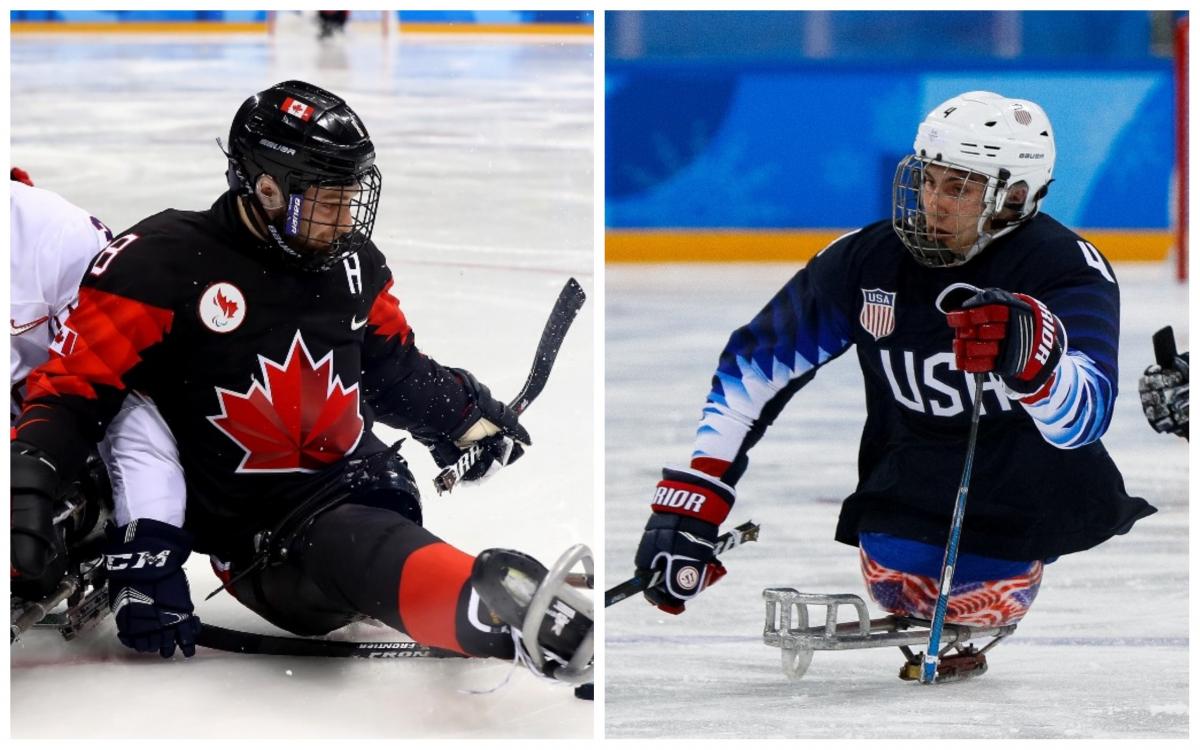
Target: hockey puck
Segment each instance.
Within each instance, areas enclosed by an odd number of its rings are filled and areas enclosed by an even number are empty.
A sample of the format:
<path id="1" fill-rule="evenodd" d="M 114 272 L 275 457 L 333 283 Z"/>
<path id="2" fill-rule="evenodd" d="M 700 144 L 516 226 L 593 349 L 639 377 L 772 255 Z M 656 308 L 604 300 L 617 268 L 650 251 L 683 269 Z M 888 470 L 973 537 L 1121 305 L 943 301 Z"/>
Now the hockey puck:
<path id="1" fill-rule="evenodd" d="M 594 700 L 594 683 L 584 683 L 576 687 L 574 691 L 575 697 L 582 700 L 586 700 L 590 701 Z"/>

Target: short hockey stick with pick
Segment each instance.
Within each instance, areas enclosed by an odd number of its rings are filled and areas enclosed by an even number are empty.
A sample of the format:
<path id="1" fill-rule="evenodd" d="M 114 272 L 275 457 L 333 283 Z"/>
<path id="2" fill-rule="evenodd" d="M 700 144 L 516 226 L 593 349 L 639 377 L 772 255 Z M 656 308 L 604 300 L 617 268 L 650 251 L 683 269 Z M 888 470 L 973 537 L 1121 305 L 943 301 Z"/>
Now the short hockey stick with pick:
<path id="1" fill-rule="evenodd" d="M 543 390 L 567 332 L 586 299 L 583 289 L 575 279 L 571 278 L 562 289 L 544 327 L 534 358 L 533 364 L 523 387 L 509 405 L 519 416 Z M 482 455 L 484 449 L 479 442 L 467 448 L 454 464 L 446 467 L 433 481 L 438 494 L 452 490 Z"/>
<path id="2" fill-rule="evenodd" d="M 605 591 L 605 607 L 609 607 L 634 595 L 658 585 L 662 579 L 662 570 L 655 570 L 647 577 L 641 573 Z M 747 542 L 757 541 L 760 527 L 752 521 L 748 521 L 719 536 L 714 547 L 714 555 L 718 556 Z"/>

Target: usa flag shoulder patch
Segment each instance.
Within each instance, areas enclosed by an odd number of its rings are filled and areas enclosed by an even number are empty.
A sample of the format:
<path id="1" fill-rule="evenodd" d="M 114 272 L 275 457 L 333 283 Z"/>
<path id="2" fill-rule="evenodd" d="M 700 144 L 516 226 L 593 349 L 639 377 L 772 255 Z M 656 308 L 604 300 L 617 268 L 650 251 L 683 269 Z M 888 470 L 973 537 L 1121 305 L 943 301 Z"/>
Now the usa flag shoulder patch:
<path id="1" fill-rule="evenodd" d="M 895 304 L 897 293 L 877 289 L 862 289 L 863 297 L 863 304 L 859 319 L 860 325 L 877 340 L 892 334 L 895 327 Z"/>

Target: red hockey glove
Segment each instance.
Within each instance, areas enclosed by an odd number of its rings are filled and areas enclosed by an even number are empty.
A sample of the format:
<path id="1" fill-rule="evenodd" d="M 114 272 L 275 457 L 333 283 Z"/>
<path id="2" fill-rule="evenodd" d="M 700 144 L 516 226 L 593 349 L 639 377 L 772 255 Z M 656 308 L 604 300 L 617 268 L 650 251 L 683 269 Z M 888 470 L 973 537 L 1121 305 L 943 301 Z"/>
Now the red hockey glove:
<path id="1" fill-rule="evenodd" d="M 720 523 L 726 519 L 734 501 L 734 490 L 720 481 L 696 471 L 687 469 L 663 469 L 663 481 L 658 484 L 651 506 L 654 511 L 647 523 L 635 557 L 635 567 L 646 577 L 655 571 L 662 571 L 662 582 L 644 591 L 646 598 L 664 612 L 677 615 L 684 611 L 686 602 L 725 575 L 726 571 L 715 555 L 714 549 Z"/>
<path id="2" fill-rule="evenodd" d="M 962 303 L 961 308 L 947 312 L 948 323 L 955 330 L 954 351 L 957 368 L 965 372 L 999 374 L 1010 392 L 1022 398 L 1041 397 L 1043 388 L 1048 385 L 1066 346 L 1066 332 L 1061 323 L 1042 302 L 1030 296 L 996 289 L 987 289 L 979 292 Z"/>
<path id="3" fill-rule="evenodd" d="M 19 167 L 14 166 L 10 168 L 10 180 L 20 182 L 29 186 L 33 187 L 34 184 L 28 172 Z"/>

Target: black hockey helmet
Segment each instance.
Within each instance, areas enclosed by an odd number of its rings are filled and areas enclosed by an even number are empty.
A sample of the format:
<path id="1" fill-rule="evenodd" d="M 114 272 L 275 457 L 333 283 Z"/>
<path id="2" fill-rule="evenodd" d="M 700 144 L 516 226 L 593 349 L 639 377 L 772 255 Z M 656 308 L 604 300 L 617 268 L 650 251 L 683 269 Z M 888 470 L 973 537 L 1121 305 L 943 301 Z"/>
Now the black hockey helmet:
<path id="1" fill-rule="evenodd" d="M 301 81 L 285 81 L 247 99 L 234 117 L 229 134 L 227 177 L 231 190 L 248 198 L 273 243 L 287 258 L 305 270 L 324 271 L 363 247 L 371 237 L 380 195 L 381 176 L 375 165 L 375 150 L 363 122 L 341 98 L 321 88 Z M 279 205 L 264 206 L 256 194 L 256 185 L 263 174 L 271 177 L 283 192 Z M 274 221 L 267 220 L 266 210 L 287 209 Z"/>

